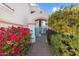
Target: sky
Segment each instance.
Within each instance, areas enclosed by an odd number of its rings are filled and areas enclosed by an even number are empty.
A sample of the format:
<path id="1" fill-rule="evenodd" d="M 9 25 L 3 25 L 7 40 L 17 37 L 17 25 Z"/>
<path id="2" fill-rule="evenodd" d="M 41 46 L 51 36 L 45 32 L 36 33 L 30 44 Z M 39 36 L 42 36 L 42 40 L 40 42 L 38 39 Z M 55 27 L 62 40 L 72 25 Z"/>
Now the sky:
<path id="1" fill-rule="evenodd" d="M 73 3 L 37 3 L 37 4 L 39 7 L 40 8 L 50 14 L 54 12 L 62 6 L 65 7 L 65 6 L 69 6 Z"/>

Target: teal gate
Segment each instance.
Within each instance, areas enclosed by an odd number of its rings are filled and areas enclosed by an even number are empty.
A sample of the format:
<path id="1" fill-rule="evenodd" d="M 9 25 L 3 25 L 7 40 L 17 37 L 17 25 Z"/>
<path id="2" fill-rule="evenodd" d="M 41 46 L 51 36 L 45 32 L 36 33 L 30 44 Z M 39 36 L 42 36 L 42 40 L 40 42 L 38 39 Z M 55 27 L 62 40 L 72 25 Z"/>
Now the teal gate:
<path id="1" fill-rule="evenodd" d="M 39 35 L 41 29 L 41 34 L 44 39 L 45 43 L 47 39 L 46 36 L 47 36 L 46 33 L 46 26 L 43 25 L 43 23 L 41 27 L 39 27 L 39 21 L 37 21 L 35 27 L 35 38 L 36 40 Z"/>

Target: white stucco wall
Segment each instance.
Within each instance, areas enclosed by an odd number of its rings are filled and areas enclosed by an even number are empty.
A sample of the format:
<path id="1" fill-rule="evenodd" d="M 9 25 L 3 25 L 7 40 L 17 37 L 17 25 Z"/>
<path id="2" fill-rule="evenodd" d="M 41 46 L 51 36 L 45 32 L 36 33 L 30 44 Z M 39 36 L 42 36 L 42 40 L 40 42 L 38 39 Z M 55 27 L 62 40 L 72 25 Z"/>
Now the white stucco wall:
<path id="1" fill-rule="evenodd" d="M 10 22 L 17 24 L 26 25 L 24 24 L 31 23 L 35 23 L 35 20 L 38 19 L 46 19 L 47 21 L 48 17 L 48 14 L 40 9 L 36 6 L 31 6 L 33 5 L 28 6 L 30 5 L 26 3 L 4 3 L 9 6 L 16 11 L 13 11 L 8 8 L 1 3 L 0 4 L 0 20 L 2 20 Z M 35 28 L 34 30 L 35 26 L 36 25 L 29 25 L 29 28 L 33 31 L 32 34 L 33 32 L 32 37 L 32 42 L 35 42 Z M 0 26 L 5 26 L 6 27 L 10 25 L 0 24 Z M 34 13 L 32 13 L 32 14 L 29 12 L 34 11 L 36 12 Z M 39 12 L 42 11 L 42 13 Z M 30 9 L 30 7 L 31 7 L 31 8 Z"/>
<path id="2" fill-rule="evenodd" d="M 1 18 L 6 21 L 19 24 L 24 24 L 24 20 L 28 20 L 25 18 L 28 16 L 25 16 L 29 13 L 28 9 L 29 10 L 28 4 L 20 3 L 5 3 L 15 10 L 14 12 L 12 11 L 8 8 L 2 4 L 0 4 L 1 5 L 0 8 L 0 18 Z"/>

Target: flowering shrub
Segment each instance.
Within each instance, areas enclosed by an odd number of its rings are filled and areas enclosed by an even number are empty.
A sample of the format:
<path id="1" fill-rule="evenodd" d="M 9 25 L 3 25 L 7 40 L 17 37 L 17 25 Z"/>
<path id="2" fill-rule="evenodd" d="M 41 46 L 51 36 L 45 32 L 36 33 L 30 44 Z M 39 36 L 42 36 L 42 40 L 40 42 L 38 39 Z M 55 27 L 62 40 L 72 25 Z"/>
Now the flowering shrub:
<path id="1" fill-rule="evenodd" d="M 21 55 L 19 56 L 26 55 L 28 51 L 31 44 L 30 37 L 30 29 L 29 28 L 17 27 L 12 27 L 14 26 L 8 28 L 0 27 L 0 56 L 17 56 Z"/>

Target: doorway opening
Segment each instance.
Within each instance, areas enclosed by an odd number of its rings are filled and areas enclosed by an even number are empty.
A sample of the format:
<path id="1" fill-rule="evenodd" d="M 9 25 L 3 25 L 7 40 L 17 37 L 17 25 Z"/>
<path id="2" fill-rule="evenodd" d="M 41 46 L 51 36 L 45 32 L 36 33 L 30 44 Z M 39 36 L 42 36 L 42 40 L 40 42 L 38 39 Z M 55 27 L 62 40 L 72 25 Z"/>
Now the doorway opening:
<path id="1" fill-rule="evenodd" d="M 46 33 L 47 27 L 46 26 L 47 20 L 42 19 L 39 19 L 35 20 L 35 34 L 36 42 L 42 41 L 40 42 L 46 42 L 47 40 L 47 38 L 45 37 L 47 37 Z M 38 40 L 38 38 L 39 38 L 39 39 Z M 41 38 L 42 38 L 42 39 L 41 40 Z"/>

